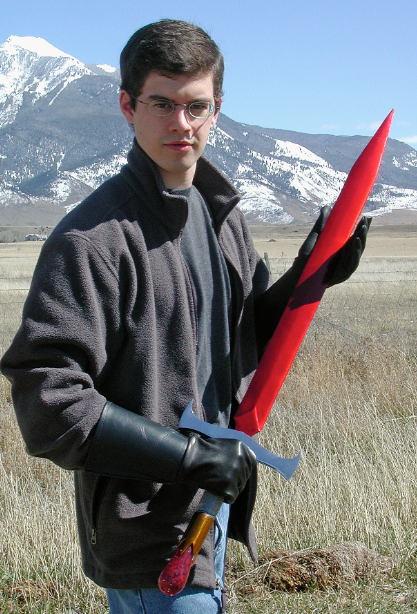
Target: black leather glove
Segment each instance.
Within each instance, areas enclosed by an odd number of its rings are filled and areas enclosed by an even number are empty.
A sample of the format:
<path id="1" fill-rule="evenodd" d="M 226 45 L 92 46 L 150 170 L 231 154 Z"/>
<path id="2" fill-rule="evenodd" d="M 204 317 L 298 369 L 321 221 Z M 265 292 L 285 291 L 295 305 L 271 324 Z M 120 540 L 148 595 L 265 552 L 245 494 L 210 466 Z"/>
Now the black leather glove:
<path id="1" fill-rule="evenodd" d="M 178 480 L 195 485 L 222 497 L 226 503 L 233 503 L 244 487 L 256 463 L 256 456 L 246 445 L 239 441 L 197 437 L 191 436 L 179 471 Z"/>
<path id="2" fill-rule="evenodd" d="M 341 283 L 349 278 L 358 267 L 363 252 L 365 248 L 367 235 L 372 219 L 372 218 L 363 217 L 359 222 L 354 233 L 342 248 L 338 250 L 332 259 L 329 265 L 325 280 L 328 287 Z M 295 261 L 294 265 L 300 272 L 300 276 L 323 228 L 331 211 L 331 207 L 327 205 L 321 208 L 320 214 L 313 228 L 302 245 Z"/>
<path id="3" fill-rule="evenodd" d="M 222 497 L 229 503 L 233 502 L 244 487 L 256 463 L 255 454 L 243 443 L 233 440 L 204 439 L 194 435 L 188 437 L 173 429 L 156 423 L 110 402 L 107 402 L 92 438 L 84 470 L 94 473 L 116 477 L 150 480 L 161 483 L 188 483 L 198 488 L 206 489 L 213 493 Z"/>
<path id="4" fill-rule="evenodd" d="M 259 353 L 261 354 L 273 333 L 297 284 L 312 251 L 331 211 L 331 207 L 327 205 L 321 208 L 319 216 L 310 232 L 300 248 L 291 268 L 264 293 L 256 299 L 255 306 L 256 329 L 259 348 Z M 356 269 L 358 265 L 366 243 L 367 234 L 372 218 L 362 218 L 352 236 L 346 243 L 334 256 L 329 265 L 325 280 L 329 287 L 342 282 L 349 278 Z"/>
<path id="5" fill-rule="evenodd" d="M 320 209 L 320 213 L 312 229 L 303 243 L 300 248 L 297 256 L 293 264 L 293 268 L 295 268 L 299 274 L 298 278 L 299 278 L 317 241 L 318 237 L 323 229 L 331 211 L 331 207 L 329 205 L 325 205 Z"/>
<path id="6" fill-rule="evenodd" d="M 365 248 L 367 235 L 372 219 L 372 218 L 363 217 L 359 222 L 354 233 L 346 243 L 335 255 L 329 265 L 325 280 L 329 287 L 340 283 L 347 280 L 358 267 L 362 254 Z"/>

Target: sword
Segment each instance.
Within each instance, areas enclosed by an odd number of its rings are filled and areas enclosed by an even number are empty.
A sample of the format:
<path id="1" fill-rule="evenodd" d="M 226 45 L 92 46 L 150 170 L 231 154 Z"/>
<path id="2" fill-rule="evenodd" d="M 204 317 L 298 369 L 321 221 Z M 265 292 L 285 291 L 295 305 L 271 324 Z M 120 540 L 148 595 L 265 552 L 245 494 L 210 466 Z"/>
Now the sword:
<path id="1" fill-rule="evenodd" d="M 164 594 L 173 596 L 177 594 L 184 588 L 192 565 L 219 511 L 223 501 L 221 497 L 205 491 L 197 509 L 196 513 L 175 553 L 159 576 L 158 583 L 159 588 Z M 192 410 L 192 400 L 184 411 L 180 419 L 179 428 L 195 431 L 212 438 L 225 439 L 233 439 L 241 441 L 247 445 L 256 455 L 256 461 L 275 470 L 287 480 L 292 476 L 298 465 L 301 455 L 301 451 L 295 458 L 282 458 L 263 447 L 242 431 L 238 431 L 222 427 L 203 421 L 196 417 Z"/>
<path id="2" fill-rule="evenodd" d="M 381 125 L 351 169 L 344 186 L 314 247 L 292 296 L 265 351 L 246 393 L 234 417 L 236 429 L 247 435 L 253 435 L 262 429 L 323 295 L 327 285 L 325 281 L 327 270 L 333 256 L 348 240 L 358 220 L 377 177 L 393 117 L 394 109 Z M 194 519 L 188 528 L 174 555 L 160 575 L 158 583 L 160 590 L 167 595 L 175 595 L 184 588 L 192 565 L 222 504 L 221 498 L 205 492 Z M 292 459 L 279 459 L 294 464 L 296 469 L 300 455 Z M 192 421 L 188 413 L 185 423 Z M 261 449 L 261 456 L 266 457 Z"/>

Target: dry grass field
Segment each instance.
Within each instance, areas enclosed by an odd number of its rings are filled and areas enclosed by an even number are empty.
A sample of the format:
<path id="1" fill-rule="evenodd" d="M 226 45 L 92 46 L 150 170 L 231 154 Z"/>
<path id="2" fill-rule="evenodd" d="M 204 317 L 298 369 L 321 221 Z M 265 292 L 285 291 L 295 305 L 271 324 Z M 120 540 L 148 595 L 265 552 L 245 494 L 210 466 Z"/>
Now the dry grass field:
<path id="1" fill-rule="evenodd" d="M 417 226 L 385 227 L 372 226 L 365 257 L 352 279 L 327 291 L 260 438 L 263 444 L 282 455 L 292 455 L 302 449 L 302 461 L 288 484 L 267 468 L 261 468 L 255 521 L 262 558 L 259 567 L 252 564 L 243 549 L 233 543 L 229 549 L 228 564 L 229 614 L 364 613 L 417 613 L 417 325 Z M 103 592 L 85 579 L 81 573 L 74 518 L 72 476 L 45 461 L 26 456 L 14 419 L 7 380 L 0 379 L 0 534 L 2 553 L 0 572 L 0 613 L 105 614 L 106 602 Z M 0 349 L 3 353 L 19 325 L 21 310 L 41 244 L 0 244 Z M 261 255 L 267 253 L 273 275 L 277 276 L 290 264 L 308 229 L 253 228 L 255 243 Z"/>

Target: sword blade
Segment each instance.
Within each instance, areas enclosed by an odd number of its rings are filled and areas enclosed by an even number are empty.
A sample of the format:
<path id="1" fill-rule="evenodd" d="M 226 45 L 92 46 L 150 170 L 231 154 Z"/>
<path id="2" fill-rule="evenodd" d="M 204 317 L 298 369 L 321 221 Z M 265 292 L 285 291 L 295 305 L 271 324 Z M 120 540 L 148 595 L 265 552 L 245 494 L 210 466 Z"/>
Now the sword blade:
<path id="1" fill-rule="evenodd" d="M 392 111 L 379 128 L 353 166 L 338 198 L 320 235 L 291 298 L 264 353 L 247 391 L 234 416 L 236 429 L 251 435 L 261 431 L 304 337 L 327 287 L 325 280 L 327 269 L 332 257 L 348 240 L 357 222 L 376 179 L 388 137 L 394 111 Z"/>

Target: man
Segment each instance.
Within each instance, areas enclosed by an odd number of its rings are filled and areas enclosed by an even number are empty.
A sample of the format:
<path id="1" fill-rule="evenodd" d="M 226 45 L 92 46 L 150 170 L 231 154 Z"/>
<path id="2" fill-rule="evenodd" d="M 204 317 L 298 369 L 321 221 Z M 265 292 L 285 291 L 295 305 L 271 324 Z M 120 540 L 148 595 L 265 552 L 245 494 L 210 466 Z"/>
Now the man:
<path id="1" fill-rule="evenodd" d="M 261 353 L 276 326 L 329 211 L 324 210 L 291 269 L 269 289 L 269 273 L 254 248 L 245 220 L 235 207 L 240 197 L 232 185 L 202 156 L 210 129 L 215 125 L 221 107 L 223 59 L 216 45 L 202 29 L 184 22 L 165 20 L 145 27 L 134 34 L 121 54 L 121 112 L 134 129 L 135 139 L 126 166 L 61 221 L 44 246 L 36 268 L 19 331 L 2 361 L 2 372 L 11 380 L 14 407 L 29 454 L 48 458 L 75 473 L 77 518 L 85 574 L 107 590 L 111 614 L 220 612 L 223 583 L 226 533 L 246 544 L 255 559 L 256 547 L 250 521 L 256 490 L 255 456 L 243 443 L 187 436 L 177 430 L 181 413 L 192 399 L 197 416 L 226 427 L 233 424 L 233 413 L 245 393 Z M 187 587 L 176 598 L 162 595 L 157 588 L 158 575 L 172 555 L 201 498 L 202 488 L 224 497 L 225 504 L 192 569 Z M 363 221 L 354 237 L 334 260 L 330 284 L 346 278 L 358 264 L 368 225 Z"/>

